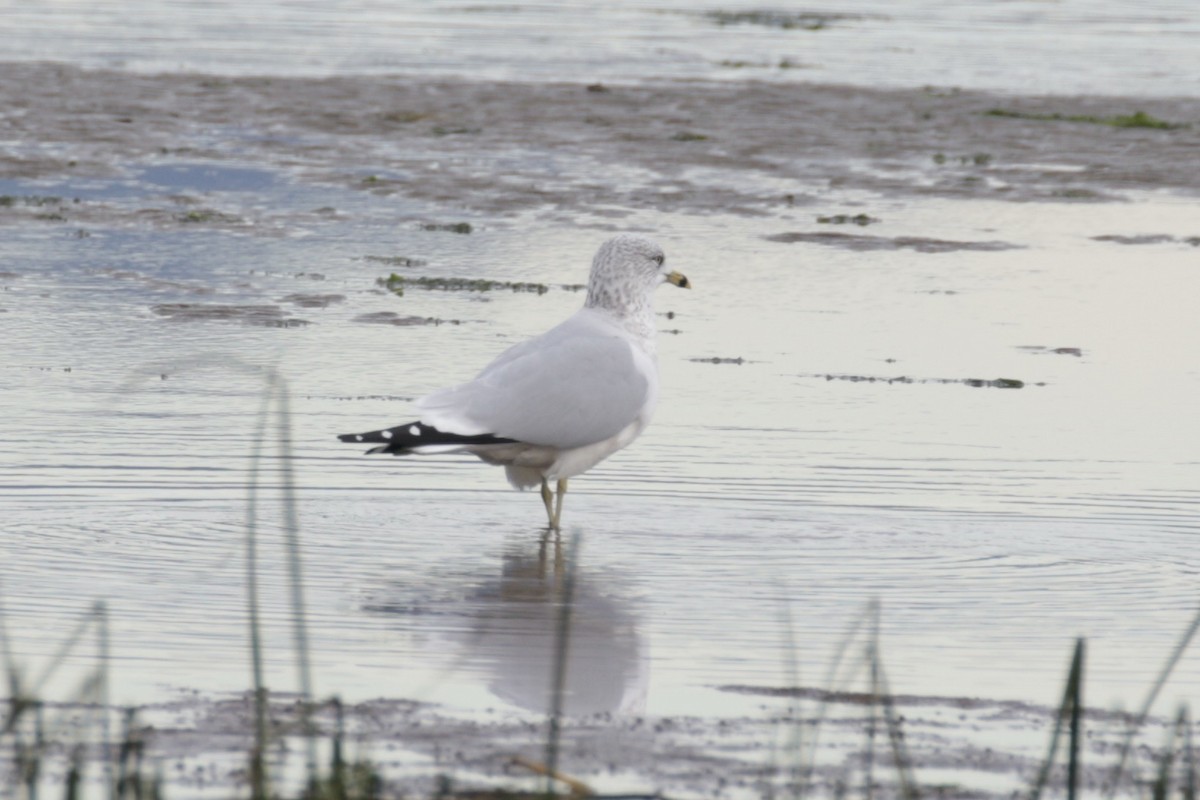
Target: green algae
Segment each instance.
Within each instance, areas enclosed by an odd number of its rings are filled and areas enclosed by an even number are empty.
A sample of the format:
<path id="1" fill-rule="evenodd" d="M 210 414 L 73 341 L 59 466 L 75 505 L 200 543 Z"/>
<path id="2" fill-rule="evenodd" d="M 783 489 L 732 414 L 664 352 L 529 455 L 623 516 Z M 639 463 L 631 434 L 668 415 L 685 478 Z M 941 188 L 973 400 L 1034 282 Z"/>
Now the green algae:
<path id="1" fill-rule="evenodd" d="M 1179 129 L 1187 126 L 1157 118 L 1142 111 L 1137 111 L 1131 114 L 1102 117 L 1095 115 L 1070 115 L 1058 113 L 1043 113 L 1025 112 L 1002 108 L 993 108 L 983 113 L 987 116 L 1040 121 L 1058 121 L 1104 125 L 1117 128 L 1143 128 L 1165 130 Z"/>
<path id="2" fill-rule="evenodd" d="M 872 217 L 864 213 L 854 215 L 840 214 L 817 216 L 817 223 L 828 224 L 853 224 L 861 226 L 866 226 L 881 221 L 877 218 Z"/>

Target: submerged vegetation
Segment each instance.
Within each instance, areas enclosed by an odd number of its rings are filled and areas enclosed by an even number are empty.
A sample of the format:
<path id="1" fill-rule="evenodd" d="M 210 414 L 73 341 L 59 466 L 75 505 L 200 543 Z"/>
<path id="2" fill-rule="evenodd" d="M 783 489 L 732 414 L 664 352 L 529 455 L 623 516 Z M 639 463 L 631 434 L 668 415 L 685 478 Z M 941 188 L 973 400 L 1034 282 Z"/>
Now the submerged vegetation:
<path id="1" fill-rule="evenodd" d="M 872 217 L 864 213 L 860 213 L 855 215 L 839 214 L 817 216 L 816 222 L 823 224 L 853 224 L 861 226 L 865 226 L 879 222 L 878 218 Z"/>
<path id="2" fill-rule="evenodd" d="M 426 260 L 402 256 L 389 256 L 365 255 L 362 260 L 379 263 L 395 267 L 410 267 L 423 266 L 427 264 Z"/>
<path id="3" fill-rule="evenodd" d="M 826 29 L 831 23 L 862 18 L 857 15 L 828 12 L 787 12 L 771 10 L 756 10 L 736 11 L 714 10 L 704 14 L 709 20 L 722 27 L 742 24 L 755 25 L 786 30 L 798 30 L 815 31 Z"/>
<path id="4" fill-rule="evenodd" d="M 541 294 L 547 293 L 554 286 L 542 283 L 504 281 L 500 280 L 434 276 L 406 277 L 392 272 L 389 276 L 376 279 L 376 285 L 402 297 L 406 287 L 411 286 L 428 290 L 482 292 L 503 290 Z M 561 284 L 556 287 L 566 291 L 579 291 L 587 287 L 581 284 Z"/>
<path id="5" fill-rule="evenodd" d="M 747 363 L 746 359 L 740 357 L 722 357 L 715 356 L 711 357 L 695 357 L 687 359 L 692 363 L 728 364 L 740 365 Z"/>
<path id="6" fill-rule="evenodd" d="M 840 381 L 870 383 L 892 384 L 959 384 L 977 388 L 1020 389 L 1027 385 L 1023 380 L 1003 377 L 992 379 L 970 378 L 923 378 L 907 376 L 877 376 L 846 374 L 820 373 L 803 376 L 823 379 L 827 381 Z M 1042 382 L 1028 385 L 1043 386 Z"/>
<path id="7" fill-rule="evenodd" d="M 990 165 L 993 159 L 993 155 L 986 153 L 977 153 L 969 155 L 962 155 L 955 157 L 949 157 L 940 152 L 935 154 L 931 157 L 934 163 L 940 165 L 946 164 L 954 158 L 959 165 L 968 166 L 972 165 L 977 166 L 986 166 Z"/>
<path id="8" fill-rule="evenodd" d="M 396 273 L 392 273 L 384 278 L 376 278 L 376 285 L 398 296 L 404 296 L 404 287 L 405 281 L 404 277 Z"/>
<path id="9" fill-rule="evenodd" d="M 422 229 L 428 231 L 440 231 L 466 235 L 472 233 L 473 229 L 469 222 L 457 222 L 455 223 L 425 223 L 421 225 Z"/>
<path id="10" fill-rule="evenodd" d="M 1101 116 L 1081 114 L 1043 113 L 1025 112 L 1002 108 L 992 108 L 985 112 L 985 116 L 1041 121 L 1059 121 L 1094 124 L 1120 128 L 1144 128 L 1170 130 L 1186 127 L 1185 125 L 1169 122 L 1152 116 L 1142 111 L 1138 111 L 1125 115 Z"/>
<path id="11" fill-rule="evenodd" d="M 12 195 L 0 195 L 0 207 L 13 207 L 19 205 L 26 206 L 41 207 L 49 205 L 62 205 L 64 202 L 63 198 L 57 196 L 25 195 L 16 196 Z"/>
<path id="12" fill-rule="evenodd" d="M 904 236 L 890 237 L 843 233 L 834 231 L 790 231 L 777 234 L 771 234 L 761 237 L 768 241 L 787 244 L 798 243 L 811 243 L 841 247 L 856 251 L 869 251 L 909 249 L 926 253 L 942 253 L 960 251 L 1000 251 L 1016 248 L 1020 246 L 998 241 L 955 241 L 916 236 Z"/>

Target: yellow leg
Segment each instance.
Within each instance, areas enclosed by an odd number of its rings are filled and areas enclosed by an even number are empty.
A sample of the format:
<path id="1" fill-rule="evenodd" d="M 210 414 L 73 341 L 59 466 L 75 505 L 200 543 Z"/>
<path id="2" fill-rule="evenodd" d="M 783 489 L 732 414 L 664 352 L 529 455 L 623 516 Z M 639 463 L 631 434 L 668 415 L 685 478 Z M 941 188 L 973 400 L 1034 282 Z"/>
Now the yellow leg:
<path id="1" fill-rule="evenodd" d="M 557 482 L 557 489 L 555 503 L 555 509 L 551 524 L 554 530 L 561 530 L 560 521 L 561 523 L 561 515 L 564 496 L 567 490 L 568 483 L 567 479 L 562 479 Z"/>
<path id="2" fill-rule="evenodd" d="M 552 507 L 553 493 L 550 489 L 544 477 L 541 484 L 541 496 L 543 500 L 547 514 L 549 527 L 553 530 L 557 530 L 556 519 L 555 514 Z"/>

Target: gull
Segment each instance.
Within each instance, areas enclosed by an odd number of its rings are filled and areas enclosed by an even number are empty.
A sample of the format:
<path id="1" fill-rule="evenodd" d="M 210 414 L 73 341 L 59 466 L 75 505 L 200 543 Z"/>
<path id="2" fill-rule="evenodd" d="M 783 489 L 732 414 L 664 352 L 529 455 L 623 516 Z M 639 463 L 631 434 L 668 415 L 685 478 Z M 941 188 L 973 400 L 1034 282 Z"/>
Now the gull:
<path id="1" fill-rule="evenodd" d="M 634 441 L 649 423 L 657 401 L 659 380 L 655 342 L 654 290 L 663 283 L 690 289 L 688 278 L 667 268 L 662 247 L 645 236 L 622 234 L 603 242 L 592 261 L 584 307 L 543 334 L 508 348 L 469 382 L 434 392 L 416 402 L 419 419 L 389 428 L 339 436 L 340 441 L 374 445 L 365 453 L 415 454 L 468 453 L 492 465 L 503 466 L 509 483 L 518 490 L 540 485 L 550 530 L 559 531 L 568 479 L 584 472 Z"/>

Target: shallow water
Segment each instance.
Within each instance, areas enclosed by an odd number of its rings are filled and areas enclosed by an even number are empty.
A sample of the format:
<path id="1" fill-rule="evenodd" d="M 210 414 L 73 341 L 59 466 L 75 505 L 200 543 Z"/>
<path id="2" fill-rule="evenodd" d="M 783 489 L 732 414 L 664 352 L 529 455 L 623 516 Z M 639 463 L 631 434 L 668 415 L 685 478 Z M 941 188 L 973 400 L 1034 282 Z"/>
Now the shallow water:
<path id="1" fill-rule="evenodd" d="M 880 87 L 956 86 L 1020 93 L 1072 93 L 1188 96 L 1200 89 L 1200 61 L 1193 43 L 1200 30 L 1200 15 L 1193 4 L 1171 0 L 1132 4 L 1118 0 L 1043 2 L 895 3 L 867 0 L 837 3 L 836 9 L 771 7 L 753 0 L 732 0 L 704 7 L 679 0 L 545 3 L 481 2 L 424 3 L 365 0 L 333 6 L 285 0 L 245 5 L 192 0 L 33 4 L 4 0 L 0 5 L 9 37 L 4 60 L 60 60 L 82 65 L 161 72 L 188 71 L 223 74 L 311 75 L 405 73 L 529 81 L 574 79 L 622 82 L 659 78 L 802 81 Z"/>
<path id="2" fill-rule="evenodd" d="M 867 600 L 880 599 L 888 670 L 897 691 L 1050 700 L 1057 692 L 1073 636 L 1091 639 L 1090 698 L 1135 703 L 1193 613 L 1199 432 L 1190 409 L 1200 379 L 1191 364 L 1195 248 L 1178 242 L 1136 246 L 1098 240 L 1118 210 L 1121 232 L 1188 235 L 1191 204 L 1150 196 L 1117 206 L 877 201 L 871 235 L 1008 242 L 1010 250 L 927 253 L 902 248 L 878 252 L 762 238 L 795 225 L 794 219 L 736 220 L 638 213 L 628 226 L 653 229 L 695 290 L 660 290 L 663 396 L 656 422 L 637 444 L 571 484 L 565 523 L 582 534 L 574 672 L 581 677 L 578 710 L 744 712 L 745 702 L 714 687 L 783 683 L 784 613 L 790 613 L 803 676 L 815 682 Z M 447 292 L 411 288 L 399 299 L 373 285 L 394 268 L 363 257 L 402 255 L 429 262 L 407 273 L 563 284 L 580 281 L 601 234 L 520 219 L 461 234 L 381 226 L 369 216 L 332 219 L 281 235 L 92 228 L 84 238 L 28 225 L 9 229 L 2 255 L 12 274 L 4 279 L 6 494 L 5 606 L 12 639 L 24 658 L 49 655 L 72 614 L 97 597 L 113 605 L 116 696 L 126 702 L 153 700 L 178 688 L 235 689 L 246 685 L 240 555 L 248 461 L 263 378 L 254 368 L 275 367 L 289 380 L 314 659 L 320 690 L 354 698 L 413 695 L 462 707 L 542 708 L 555 618 L 554 548 L 542 553 L 538 498 L 509 491 L 498 471 L 453 457 L 377 459 L 337 445 L 333 434 L 404 420 L 410 398 L 469 375 L 492 354 L 574 309 L 579 293 Z M 264 590 L 275 682 L 286 682 L 287 615 L 275 505 L 267 506 Z M 266 322 L 168 317 L 152 310 L 177 303 L 283 309 Z M 285 204 L 286 175 L 234 185 L 221 206 Z M 157 175 L 209 180 L 186 163 L 95 193 L 160 192 Z M 378 310 L 445 321 L 400 327 L 355 321 Z M 1187 662 L 1172 685 L 1181 695 L 1196 690 L 1200 671 Z M 326 205 L 362 205 L 348 190 L 321 189 Z M 1019 378 L 1024 388 L 970 387 L 966 379 Z M 281 300 L 298 295 L 345 297 L 318 308 Z M 278 461 L 269 460 L 263 481 L 278 486 Z"/>
<path id="3" fill-rule="evenodd" d="M 794 159 L 773 140 L 738 151 L 731 128 L 697 125 L 713 137 L 694 158 L 678 154 L 676 109 L 702 109 L 706 84 L 662 91 L 628 138 L 596 133 L 578 148 L 572 114 L 615 114 L 635 96 L 546 88 L 568 122 L 505 147 L 507 118 L 493 105 L 479 137 L 433 126 L 471 120 L 474 85 L 418 84 L 426 95 L 445 98 L 413 133 L 395 121 L 354 118 L 329 98 L 348 88 L 407 109 L 391 84 L 223 84 L 172 78 L 102 89 L 68 69 L 30 81 L 60 93 L 7 119 L 0 182 L 1 490 L 0 588 L 9 643 L 30 672 L 43 665 L 93 599 L 111 608 L 113 700 L 125 704 L 242 690 L 249 684 L 241 558 L 264 369 L 288 380 L 315 689 L 349 699 L 417 698 L 472 719 L 489 709 L 521 719 L 545 711 L 563 569 L 543 537 L 540 499 L 510 491 L 497 470 L 459 458 L 369 459 L 334 435 L 408 420 L 410 399 L 471 375 L 498 351 L 575 310 L 592 251 L 613 229 L 650 231 L 696 288 L 659 290 L 662 406 L 643 439 L 571 484 L 564 521 L 581 539 L 569 671 L 569 713 L 747 719 L 779 707 L 760 693 L 793 683 L 785 652 L 795 642 L 800 685 L 820 686 L 839 644 L 872 599 L 881 602 L 883 656 L 892 690 L 903 694 L 1057 701 L 1074 637 L 1089 637 L 1088 704 L 1136 706 L 1196 611 L 1200 428 L 1194 417 L 1198 227 L 1184 163 L 1171 193 L 1152 188 L 1193 134 L 1050 126 L 1031 153 L 1022 129 L 976 116 L 926 149 L 958 159 L 986 135 L 996 163 L 942 166 L 924 149 L 876 134 L 853 110 L 909 97 L 847 92 L 829 120 L 843 151 L 806 132 L 821 155 Z M 166 18 L 133 14 L 117 58 L 103 26 L 80 24 L 74 61 L 150 70 L 173 66 L 246 74 L 269 68 L 235 35 L 219 65 L 213 51 L 156 50 Z M 262 588 L 270 686 L 294 687 L 279 504 L 282 463 L 269 436 L 262 478 Z M 466 63 L 422 62 L 427 73 L 486 74 L 511 75 L 519 36 L 496 38 L 492 26 L 544 13 L 549 32 L 571 31 L 572 12 L 525 9 L 484 13 L 442 6 L 404 13 L 496 49 L 464 47 Z M 1104 29 L 1132 48 L 1149 36 L 1169 59 L 1174 33 L 1194 23 L 1176 8 L 1126 30 L 1104 12 L 1024 27 L 994 14 L 1048 11 L 1007 3 L 974 30 L 1050 40 L 1077 23 L 1084 55 L 1109 45 Z M 855 33 L 871 52 L 873 17 L 811 33 L 705 22 L 666 9 L 664 35 L 684 25 L 709 77 L 785 77 L 712 65 L 723 55 L 765 51 L 764 38 Z M 674 77 L 691 56 L 609 62 L 583 71 L 566 36 L 519 77 L 590 81 Z M 286 35 L 312 32 L 320 11 L 288 8 L 278 74 L 372 70 L 370 42 L 338 62 L 321 36 L 307 58 Z M 375 281 L 390 274 L 543 283 L 547 292 L 382 291 Z M 1037 91 L 1012 70 L 981 71 L 960 60 L 953 83 Z M 1158 705 L 1166 709 L 1200 687 L 1200 666 L 1187 655 Z M 866 84 L 886 69 L 899 86 L 931 81 L 929 69 L 875 63 L 859 52 Z M 1046 90 L 1085 90 L 1081 63 L 1048 61 Z M 95 657 L 85 646 L 45 694 L 68 698 Z M 618 6 L 611 48 L 627 48 L 649 11 Z M 62 27 L 50 9 L 24 9 L 14 25 Z M 1149 72 L 1128 69 L 1105 88 L 1140 93 Z M 1143 94 L 1169 96 L 1187 83 L 1158 76 Z M 863 213 L 872 225 L 819 223 L 818 216 Z M 232 97 L 211 119 L 193 111 L 216 97 Z M 1125 98 L 1087 113 L 1129 113 Z M 425 228 L 467 222 L 470 235 Z M 934 41 L 956 27 L 923 23 Z M 1163 104 L 1184 124 L 1192 106 Z M 918 24 L 891 10 L 887 25 Z M 1071 61 L 1065 46 L 1042 54 Z M 626 162 L 619 147 L 646 151 Z"/>

